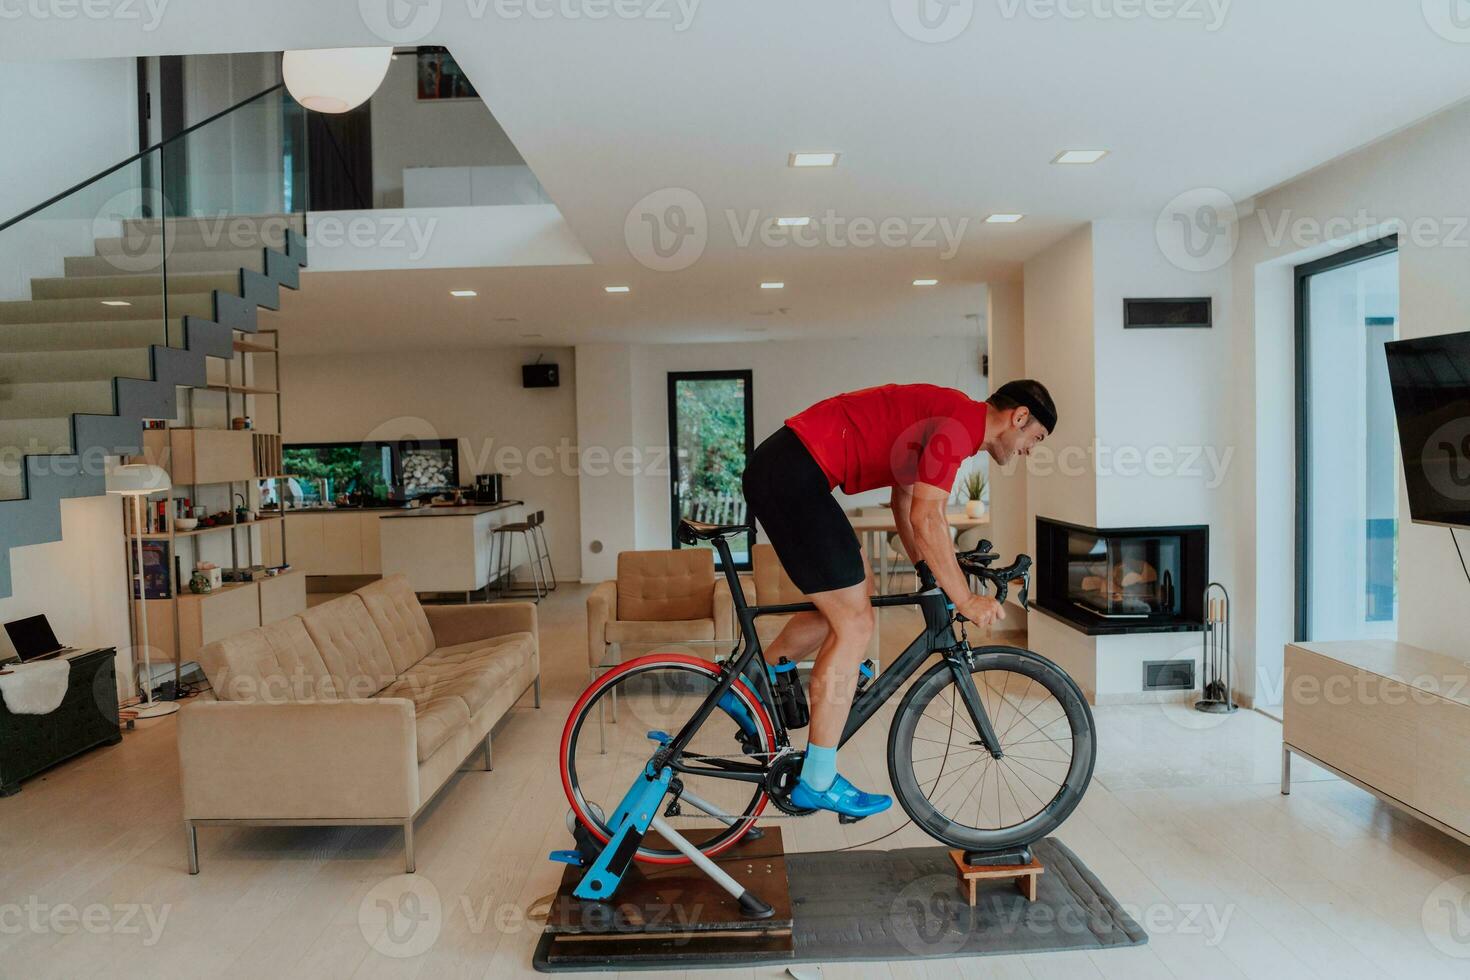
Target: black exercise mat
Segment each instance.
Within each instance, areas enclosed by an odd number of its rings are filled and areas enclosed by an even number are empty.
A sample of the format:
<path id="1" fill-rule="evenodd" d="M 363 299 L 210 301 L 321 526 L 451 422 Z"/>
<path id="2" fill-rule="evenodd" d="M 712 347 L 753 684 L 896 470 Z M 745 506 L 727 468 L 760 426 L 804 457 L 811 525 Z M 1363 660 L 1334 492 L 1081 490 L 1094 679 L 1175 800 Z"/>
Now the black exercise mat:
<path id="1" fill-rule="evenodd" d="M 968 907 L 949 851 L 939 846 L 879 851 L 827 851 L 786 856 L 794 915 L 795 957 L 743 956 L 738 964 L 898 960 L 1117 948 L 1146 944 L 1147 935 L 1092 873 L 1063 843 L 1049 837 L 1032 848 L 1046 871 L 1040 876 L 1037 902 L 1028 902 L 1009 879 L 981 882 L 976 907 Z M 540 972 L 572 972 L 601 969 L 695 968 L 733 964 L 727 959 L 675 956 L 640 962 L 623 958 L 598 964 L 550 965 L 546 959 L 551 937 L 544 934 L 532 962 Z"/>

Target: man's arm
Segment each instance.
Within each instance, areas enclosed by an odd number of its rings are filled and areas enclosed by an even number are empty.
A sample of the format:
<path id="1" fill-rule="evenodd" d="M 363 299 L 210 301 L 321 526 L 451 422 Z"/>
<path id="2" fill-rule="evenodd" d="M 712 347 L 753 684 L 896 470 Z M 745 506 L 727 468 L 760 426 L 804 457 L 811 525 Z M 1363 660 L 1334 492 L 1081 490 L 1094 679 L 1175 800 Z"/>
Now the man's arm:
<path id="1" fill-rule="evenodd" d="M 965 617 L 980 626 L 988 626 L 1006 615 L 1000 603 L 991 597 L 974 595 L 970 590 L 967 579 L 956 558 L 944 509 L 950 492 L 928 484 L 918 483 L 902 491 L 908 496 L 907 521 L 913 545 L 904 538 L 905 548 L 915 557 L 913 548 L 917 548 L 919 558 L 925 561 L 939 586 Z M 904 519 L 898 517 L 899 490 L 895 488 L 895 519 L 902 539 L 904 534 Z"/>

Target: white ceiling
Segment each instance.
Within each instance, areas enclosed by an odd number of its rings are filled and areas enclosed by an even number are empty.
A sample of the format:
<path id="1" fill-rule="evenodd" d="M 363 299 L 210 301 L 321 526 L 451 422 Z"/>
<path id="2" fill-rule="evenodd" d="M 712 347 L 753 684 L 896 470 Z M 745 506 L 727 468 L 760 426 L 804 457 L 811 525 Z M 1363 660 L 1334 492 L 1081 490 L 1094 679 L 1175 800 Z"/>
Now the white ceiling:
<path id="1" fill-rule="evenodd" d="M 1225 18 L 1216 31 L 1207 0 L 1060 0 L 927 1 L 931 12 L 973 13 L 964 30 L 945 44 L 915 41 L 896 22 L 920 0 L 857 4 L 835 0 L 694 0 L 687 30 L 665 19 L 499 16 L 497 10 L 591 11 L 595 0 L 424 0 L 436 26 L 421 41 L 448 44 L 595 262 L 593 266 L 315 277 L 288 309 L 305 308 L 326 324 L 390 320 L 386 334 L 417 336 L 428 320 L 434 342 L 503 342 L 498 331 L 543 332 L 547 341 L 748 339 L 748 328 L 786 323 L 806 337 L 910 330 L 922 335 L 971 331 L 985 280 L 1014 275 L 1019 263 L 1081 223 L 1100 218 L 1153 216 L 1184 190 L 1212 186 L 1244 200 L 1470 95 L 1470 46 L 1436 34 L 1423 11 L 1439 2 L 1213 0 Z M 236 51 L 380 43 L 358 13 L 389 1 L 198 0 L 168 11 L 153 29 L 87 21 L 9 20 L 0 43 L 3 58 Z M 947 262 L 929 248 L 740 247 L 726 225 L 725 210 L 746 214 L 969 220 L 962 246 Z M 696 264 L 677 272 L 650 272 L 629 252 L 624 223 L 636 202 L 663 188 L 685 188 L 699 197 L 710 220 L 707 248 Z M 797 171 L 785 166 L 790 150 L 840 150 L 835 171 Z M 1098 166 L 1050 166 L 1058 150 L 1109 148 Z M 1201 17 L 1123 20 L 1099 15 L 1120 9 L 1173 9 Z M 485 288 L 476 310 L 448 306 L 449 283 Z M 1019 225 L 984 225 L 980 219 L 999 211 L 1026 213 Z M 613 281 L 634 285 L 630 295 L 606 296 L 599 287 Z M 918 275 L 942 279 L 932 291 L 908 285 Z M 761 293 L 762 279 L 785 280 L 788 289 Z M 659 0 L 656 9 L 682 18 L 675 0 Z M 785 317 L 752 316 L 781 306 Z"/>

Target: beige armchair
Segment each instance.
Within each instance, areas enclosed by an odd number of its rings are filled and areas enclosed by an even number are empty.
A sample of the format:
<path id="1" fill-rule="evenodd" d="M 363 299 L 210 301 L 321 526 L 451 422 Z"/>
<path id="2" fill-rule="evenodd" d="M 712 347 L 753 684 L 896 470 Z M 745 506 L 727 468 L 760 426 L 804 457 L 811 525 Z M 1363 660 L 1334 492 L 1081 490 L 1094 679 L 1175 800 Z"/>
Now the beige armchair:
<path id="1" fill-rule="evenodd" d="M 715 647 L 715 641 L 734 643 L 733 601 L 724 578 L 716 575 L 712 551 L 692 548 L 686 549 L 623 552 L 618 556 L 617 579 L 599 584 L 587 599 L 589 667 L 594 678 L 603 670 L 662 645 L 686 643 Z"/>

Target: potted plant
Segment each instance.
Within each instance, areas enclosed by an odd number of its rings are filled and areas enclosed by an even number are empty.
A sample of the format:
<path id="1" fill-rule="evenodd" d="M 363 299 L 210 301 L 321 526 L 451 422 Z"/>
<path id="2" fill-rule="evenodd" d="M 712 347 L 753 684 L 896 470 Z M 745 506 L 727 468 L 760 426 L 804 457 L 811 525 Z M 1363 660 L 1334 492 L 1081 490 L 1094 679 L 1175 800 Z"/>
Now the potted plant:
<path id="1" fill-rule="evenodd" d="M 980 518 L 986 515 L 986 505 L 983 498 L 987 487 L 985 475 L 980 470 L 976 469 L 967 474 L 962 484 L 966 497 L 966 515 L 972 518 Z"/>

